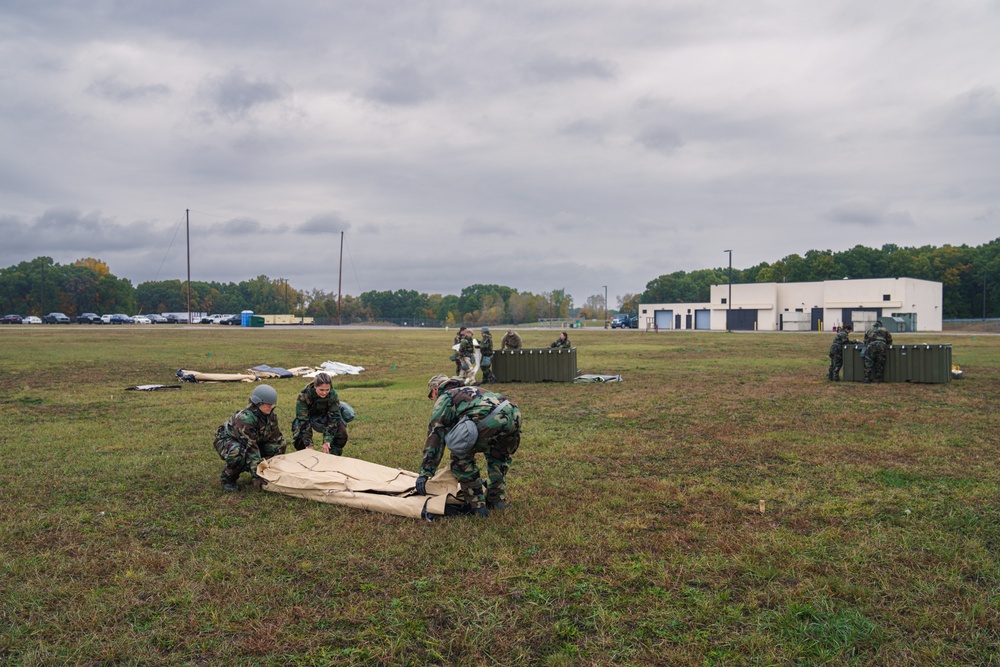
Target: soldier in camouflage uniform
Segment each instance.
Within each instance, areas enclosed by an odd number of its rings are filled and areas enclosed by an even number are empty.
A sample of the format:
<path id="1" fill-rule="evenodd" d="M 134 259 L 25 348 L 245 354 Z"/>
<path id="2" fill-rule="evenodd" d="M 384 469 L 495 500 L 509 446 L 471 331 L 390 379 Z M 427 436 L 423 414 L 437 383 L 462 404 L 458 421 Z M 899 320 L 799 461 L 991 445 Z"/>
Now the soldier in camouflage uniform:
<path id="1" fill-rule="evenodd" d="M 333 389 L 331 375 L 322 371 L 316 375 L 313 381 L 299 393 L 296 403 L 296 413 L 292 423 L 292 431 L 293 443 L 296 450 L 301 450 L 312 446 L 313 429 L 323 434 L 323 443 L 322 448 L 323 452 L 341 456 L 348 439 L 348 434 L 337 392 Z"/>
<path id="2" fill-rule="evenodd" d="M 846 324 L 842 327 L 838 328 L 833 342 L 830 347 L 829 354 L 831 361 L 828 371 L 828 381 L 840 381 L 840 371 L 843 365 L 843 358 L 844 346 L 850 344 L 856 344 L 848 338 L 853 331 L 853 326 L 850 324 Z"/>
<path id="3" fill-rule="evenodd" d="M 866 347 L 863 355 L 865 368 L 863 383 L 871 383 L 874 375 L 875 382 L 882 383 L 884 379 L 885 368 L 888 346 L 892 344 L 892 337 L 890 332 L 883 326 L 881 321 L 876 321 L 871 329 L 865 333 L 864 341 Z"/>
<path id="4" fill-rule="evenodd" d="M 475 382 L 475 346 L 473 342 L 473 335 L 471 330 L 465 329 L 462 337 L 457 355 L 458 364 L 460 369 L 459 376 L 465 384 L 471 384 Z"/>
<path id="5" fill-rule="evenodd" d="M 247 407 L 239 411 L 217 429 L 214 445 L 219 455 L 226 463 L 220 478 L 224 490 L 231 492 L 238 491 L 237 481 L 242 472 L 250 472 L 255 488 L 261 489 L 266 481 L 257 476 L 257 466 L 261 460 L 286 452 L 276 413 L 277 393 L 270 385 L 260 385 L 253 390 Z"/>
<path id="6" fill-rule="evenodd" d="M 520 350 L 522 346 L 522 342 L 520 336 L 514 330 L 509 329 L 501 340 L 501 350 Z"/>
<path id="7" fill-rule="evenodd" d="M 481 330 L 480 351 L 482 359 L 481 364 L 483 375 L 483 383 L 494 383 L 496 380 L 492 367 L 493 345 L 492 337 L 488 327 L 484 326 Z"/>
<path id="8" fill-rule="evenodd" d="M 444 452 L 446 436 L 465 415 L 478 425 L 478 439 L 470 451 L 461 458 L 452 452 L 450 468 L 460 485 L 460 499 L 464 501 L 469 512 L 484 516 L 491 510 L 503 510 L 509 507 L 506 491 L 506 476 L 512 461 L 512 456 L 519 447 L 522 421 L 520 410 L 503 396 L 478 387 L 463 386 L 458 378 L 436 375 L 428 383 L 429 390 L 428 398 L 435 401 L 424 447 L 422 464 L 415 491 L 424 496 L 426 481 L 435 473 Z M 475 459 L 475 453 L 484 453 L 487 465 L 488 479 L 485 489 Z"/>
<path id="9" fill-rule="evenodd" d="M 561 349 L 571 349 L 571 344 L 569 340 L 568 335 L 564 330 L 557 340 L 550 344 L 550 348 Z"/>
<path id="10" fill-rule="evenodd" d="M 460 345 L 464 337 L 468 327 L 461 326 L 454 339 L 454 345 Z M 457 352 L 452 357 L 456 364 L 456 369 L 455 374 L 458 375 L 462 372 L 461 366 L 461 362 Z"/>

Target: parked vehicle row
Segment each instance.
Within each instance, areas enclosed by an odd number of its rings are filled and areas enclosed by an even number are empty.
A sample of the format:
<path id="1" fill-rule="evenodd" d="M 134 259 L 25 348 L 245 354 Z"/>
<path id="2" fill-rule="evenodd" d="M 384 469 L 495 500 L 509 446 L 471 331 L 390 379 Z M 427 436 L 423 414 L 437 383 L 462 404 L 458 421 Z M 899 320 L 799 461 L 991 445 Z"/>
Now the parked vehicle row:
<path id="1" fill-rule="evenodd" d="M 638 316 L 618 315 L 611 321 L 611 327 L 615 329 L 620 328 L 624 329 L 627 328 L 638 329 Z"/>
<path id="2" fill-rule="evenodd" d="M 137 315 L 132 316 L 122 313 L 100 315 L 90 312 L 80 314 L 76 318 L 76 323 L 81 324 L 160 324 L 171 323 L 186 324 L 188 320 L 186 315 L 171 314 L 165 317 L 159 314 Z M 69 324 L 73 321 L 66 315 L 60 312 L 52 312 L 40 318 L 33 316 L 22 317 L 17 314 L 8 314 L 0 318 L 0 324 Z M 199 318 L 194 318 L 195 323 L 203 320 Z"/>

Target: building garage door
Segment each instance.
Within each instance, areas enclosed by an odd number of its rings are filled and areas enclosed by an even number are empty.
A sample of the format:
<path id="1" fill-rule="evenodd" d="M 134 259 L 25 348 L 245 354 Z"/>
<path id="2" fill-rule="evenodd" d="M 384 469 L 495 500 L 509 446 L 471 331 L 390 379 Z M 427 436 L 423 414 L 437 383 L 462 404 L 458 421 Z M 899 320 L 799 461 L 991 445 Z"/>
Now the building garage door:
<path id="1" fill-rule="evenodd" d="M 747 330 L 752 331 L 757 329 L 757 319 L 758 313 L 757 309 L 743 309 L 739 310 L 733 310 L 727 311 L 727 330 Z"/>
<path id="2" fill-rule="evenodd" d="M 695 329 L 704 330 L 710 330 L 711 326 L 711 314 L 709 310 L 695 310 Z"/>
<path id="3" fill-rule="evenodd" d="M 654 324 L 656 328 L 664 330 L 671 329 L 673 322 L 673 310 L 658 310 L 654 312 Z"/>

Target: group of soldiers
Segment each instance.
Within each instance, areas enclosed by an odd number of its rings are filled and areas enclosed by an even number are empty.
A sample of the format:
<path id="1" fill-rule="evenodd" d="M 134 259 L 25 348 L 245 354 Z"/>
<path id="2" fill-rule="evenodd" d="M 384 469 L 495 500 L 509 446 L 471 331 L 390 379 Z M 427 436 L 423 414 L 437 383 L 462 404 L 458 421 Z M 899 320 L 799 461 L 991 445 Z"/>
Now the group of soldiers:
<path id="1" fill-rule="evenodd" d="M 505 397 L 476 386 L 468 386 L 462 379 L 438 374 L 430 378 L 428 398 L 434 401 L 419 474 L 413 492 L 418 495 L 426 495 L 426 482 L 435 472 L 447 447 L 451 453 L 451 470 L 460 485 L 461 513 L 488 516 L 489 510 L 504 510 L 510 506 L 506 491 L 506 476 L 519 443 L 522 419 L 519 409 Z M 238 479 L 242 473 L 249 472 L 253 488 L 261 489 L 268 483 L 256 473 L 261 460 L 285 453 L 286 447 L 275 410 L 278 400 L 277 391 L 269 385 L 259 385 L 253 391 L 245 408 L 238 411 L 216 430 L 214 446 L 225 465 L 220 476 L 223 491 L 238 492 Z M 354 410 L 340 401 L 328 373 L 320 373 L 298 394 L 292 428 L 293 443 L 296 450 L 313 447 L 313 431 L 323 434 L 322 452 L 340 456 L 348 440 L 346 424 L 354 418 Z M 487 480 L 482 479 L 474 456 L 484 454 L 487 467 Z"/>
<path id="2" fill-rule="evenodd" d="M 839 381 L 841 369 L 843 365 L 843 354 L 846 345 L 864 345 L 861 355 L 864 363 L 864 376 L 863 383 L 883 382 L 884 378 L 888 346 L 892 344 L 892 336 L 879 319 L 865 334 L 863 342 L 850 340 L 850 335 L 853 331 L 853 327 L 850 323 L 837 328 L 837 332 L 830 348 L 829 355 L 831 361 L 828 371 L 828 381 Z"/>

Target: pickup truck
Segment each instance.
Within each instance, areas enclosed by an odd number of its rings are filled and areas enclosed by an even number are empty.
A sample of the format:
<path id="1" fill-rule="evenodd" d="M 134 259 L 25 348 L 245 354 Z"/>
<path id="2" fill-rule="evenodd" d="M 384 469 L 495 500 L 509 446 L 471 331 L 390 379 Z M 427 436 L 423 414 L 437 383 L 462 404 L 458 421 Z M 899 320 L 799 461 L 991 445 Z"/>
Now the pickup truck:
<path id="1" fill-rule="evenodd" d="M 629 315 L 617 315 L 611 322 L 611 326 L 613 329 L 624 328 L 629 328 Z"/>

